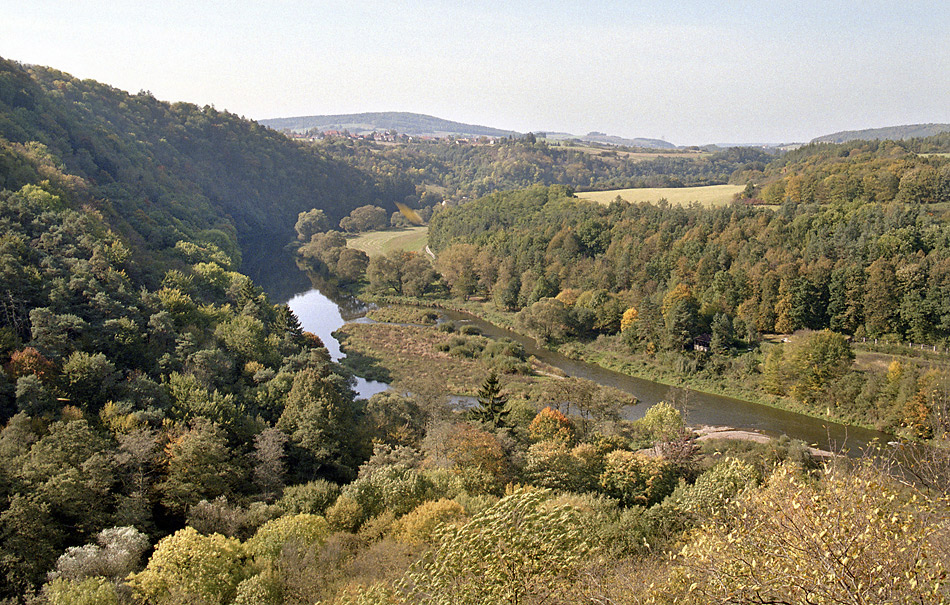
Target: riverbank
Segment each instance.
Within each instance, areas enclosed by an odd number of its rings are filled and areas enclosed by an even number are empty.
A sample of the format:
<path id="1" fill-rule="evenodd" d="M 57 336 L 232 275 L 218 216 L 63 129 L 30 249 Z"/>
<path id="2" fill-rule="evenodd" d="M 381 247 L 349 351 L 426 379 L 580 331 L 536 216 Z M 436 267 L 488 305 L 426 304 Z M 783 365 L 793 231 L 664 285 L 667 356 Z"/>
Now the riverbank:
<path id="1" fill-rule="evenodd" d="M 690 376 L 676 371 L 673 367 L 660 364 L 657 359 L 618 350 L 619 336 L 605 337 L 589 342 L 571 341 L 556 347 L 545 345 L 519 329 L 515 313 L 500 311 L 491 303 L 473 300 L 462 301 L 457 299 L 421 299 L 403 296 L 380 296 L 361 292 L 360 298 L 378 305 L 401 305 L 440 309 L 469 314 L 481 320 L 519 335 L 536 343 L 537 347 L 637 379 L 657 383 L 673 389 L 684 389 L 694 393 L 729 398 L 752 404 L 803 415 L 824 422 L 830 422 L 870 431 L 876 431 L 875 427 L 836 415 L 828 408 L 824 413 L 818 412 L 788 398 L 775 397 L 741 384 L 741 379 L 730 379 L 705 376 Z M 758 363 L 758 359 L 734 357 L 728 359 L 728 363 Z M 754 368 L 748 368 L 746 372 L 755 372 Z"/>

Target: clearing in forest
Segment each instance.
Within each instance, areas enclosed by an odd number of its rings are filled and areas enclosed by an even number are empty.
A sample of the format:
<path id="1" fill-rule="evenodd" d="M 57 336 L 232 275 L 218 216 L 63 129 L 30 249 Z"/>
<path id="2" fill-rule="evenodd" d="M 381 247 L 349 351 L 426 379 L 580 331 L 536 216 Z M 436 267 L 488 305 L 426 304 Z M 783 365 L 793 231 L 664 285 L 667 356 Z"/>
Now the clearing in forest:
<path id="1" fill-rule="evenodd" d="M 707 206 L 717 206 L 726 205 L 732 202 L 734 194 L 741 192 L 745 186 L 735 185 L 713 185 L 707 186 L 672 188 L 643 188 L 585 192 L 577 192 L 577 197 L 606 205 L 613 201 L 618 196 L 631 203 L 644 202 L 655 203 L 665 198 L 670 204 L 686 205 L 692 202 L 698 202 Z"/>
<path id="2" fill-rule="evenodd" d="M 414 252 L 422 252 L 427 242 L 428 226 L 423 226 L 381 231 L 373 231 L 362 233 L 348 240 L 347 246 L 363 251 L 370 257 L 383 255 L 393 250 L 402 250 Z"/>

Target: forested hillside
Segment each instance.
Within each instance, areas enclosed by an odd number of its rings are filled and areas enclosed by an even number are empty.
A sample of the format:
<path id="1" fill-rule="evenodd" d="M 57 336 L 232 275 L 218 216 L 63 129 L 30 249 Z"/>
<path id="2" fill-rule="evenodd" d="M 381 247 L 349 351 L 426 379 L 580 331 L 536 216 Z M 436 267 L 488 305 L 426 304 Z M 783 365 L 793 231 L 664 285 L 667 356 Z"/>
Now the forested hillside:
<path id="1" fill-rule="evenodd" d="M 190 104 L 160 102 L 146 92 L 130 94 L 93 81 L 82 81 L 52 69 L 0 61 L 0 187 L 13 190 L 44 177 L 54 167 L 66 176 L 54 185 L 71 193 L 67 201 L 93 205 L 101 211 L 106 221 L 140 248 L 156 252 L 174 246 L 179 239 L 212 243 L 236 253 L 238 240 L 244 243 L 267 236 L 290 240 L 297 212 L 319 207 L 337 221 L 355 208 L 372 202 L 389 208 L 415 191 L 404 179 L 378 180 L 311 147 L 298 145 L 279 134 L 233 114 Z"/>
<path id="2" fill-rule="evenodd" d="M 764 184 L 756 194 L 768 203 L 838 204 L 868 202 L 885 203 L 893 201 L 914 204 L 945 204 L 950 202 L 950 167 L 946 155 L 950 150 L 950 132 L 925 138 L 902 141 L 856 141 L 838 145 L 814 144 L 806 146 L 775 159 L 760 174 L 750 173 L 748 178 Z"/>
<path id="3" fill-rule="evenodd" d="M 928 344 L 946 350 L 950 337 L 950 220 L 946 204 L 858 199 L 830 204 L 785 203 L 775 210 L 738 204 L 725 208 L 632 205 L 618 200 L 606 208 L 575 199 L 563 188 L 537 188 L 522 192 L 496 195 L 436 214 L 430 225 L 430 245 L 437 253 L 442 276 L 455 296 L 489 296 L 499 308 L 517 312 L 519 325 L 539 338 L 556 344 L 616 334 L 629 350 L 685 374 L 728 375 L 737 384 L 750 383 L 762 391 L 795 398 L 803 410 L 893 430 L 912 426 L 921 434 L 931 434 L 934 422 L 944 422 L 939 407 L 911 405 L 907 398 L 919 389 L 924 400 L 935 374 L 927 374 L 929 364 L 904 366 L 902 377 L 917 376 L 903 396 L 884 397 L 874 373 L 848 372 L 853 354 L 842 336 Z M 729 352 L 757 345 L 762 334 L 800 331 L 832 331 L 821 347 L 846 346 L 822 353 L 830 366 L 808 379 L 807 346 L 774 347 L 759 367 L 755 357 L 735 356 Z M 947 172 L 947 159 L 920 161 L 906 170 Z M 603 340 L 607 359 L 615 356 L 612 349 Z M 803 341 L 818 346 L 817 336 Z"/>

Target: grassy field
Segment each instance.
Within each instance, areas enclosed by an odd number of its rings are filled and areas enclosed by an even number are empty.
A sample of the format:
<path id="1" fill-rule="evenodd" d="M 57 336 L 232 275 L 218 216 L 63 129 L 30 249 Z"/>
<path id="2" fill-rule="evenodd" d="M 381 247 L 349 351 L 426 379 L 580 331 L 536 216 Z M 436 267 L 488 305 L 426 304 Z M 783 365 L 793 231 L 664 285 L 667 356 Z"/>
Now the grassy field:
<path id="1" fill-rule="evenodd" d="M 348 240 L 347 246 L 363 251 L 371 257 L 385 254 L 393 250 L 401 250 L 417 252 L 422 252 L 427 244 L 428 226 L 421 226 L 395 230 L 375 231 L 363 233 Z"/>
<path id="2" fill-rule="evenodd" d="M 579 198 L 590 200 L 602 204 L 610 204 L 618 195 L 631 203 L 640 202 L 656 202 L 665 198 L 670 204 L 685 205 L 691 202 L 697 202 L 709 206 L 727 205 L 732 202 L 734 194 L 742 191 L 745 186 L 733 185 L 714 185 L 710 186 L 675 188 L 649 188 L 614 190 L 593 192 L 580 192 L 576 194 Z"/>

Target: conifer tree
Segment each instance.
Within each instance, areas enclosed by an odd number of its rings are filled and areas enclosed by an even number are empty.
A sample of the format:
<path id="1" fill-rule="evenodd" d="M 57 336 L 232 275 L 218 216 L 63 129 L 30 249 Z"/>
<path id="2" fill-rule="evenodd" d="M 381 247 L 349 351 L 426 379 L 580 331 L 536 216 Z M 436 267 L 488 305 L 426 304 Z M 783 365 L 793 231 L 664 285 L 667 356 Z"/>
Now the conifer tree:
<path id="1" fill-rule="evenodd" d="M 497 373 L 493 370 L 480 388 L 477 397 L 479 407 L 472 410 L 471 414 L 474 419 L 490 424 L 496 428 L 504 427 L 509 412 L 507 405 L 508 396 L 502 393 Z"/>

